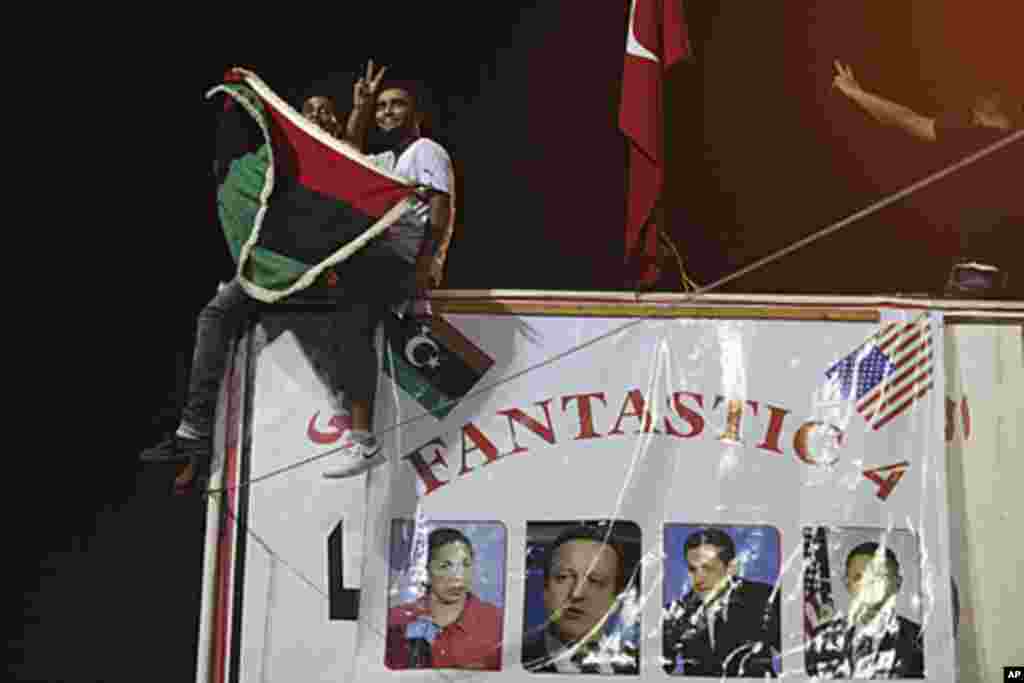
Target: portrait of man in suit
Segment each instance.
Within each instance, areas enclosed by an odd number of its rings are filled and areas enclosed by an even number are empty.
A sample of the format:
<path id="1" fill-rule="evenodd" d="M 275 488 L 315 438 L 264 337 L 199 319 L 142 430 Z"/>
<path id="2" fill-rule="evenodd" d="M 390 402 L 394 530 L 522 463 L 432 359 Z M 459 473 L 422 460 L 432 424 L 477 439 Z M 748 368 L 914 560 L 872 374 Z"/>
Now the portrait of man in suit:
<path id="1" fill-rule="evenodd" d="M 534 625 L 527 619 L 522 658 L 524 668 L 532 673 L 637 674 L 639 669 L 639 630 L 638 611 L 631 615 L 627 606 L 636 584 L 631 585 L 630 559 L 618 527 L 631 523 L 604 524 L 570 524 L 562 527 L 552 541 L 537 545 L 543 548 L 543 602 L 544 622 Z"/>
<path id="2" fill-rule="evenodd" d="M 663 662 L 666 673 L 679 675 L 727 677 L 774 677 L 778 674 L 773 667 L 773 655 L 780 651 L 779 593 L 773 585 L 739 576 L 736 543 L 729 533 L 720 528 L 702 528 L 690 533 L 683 546 L 683 554 L 689 579 L 689 590 L 666 606 L 663 619 Z"/>
<path id="3" fill-rule="evenodd" d="M 813 631 L 806 647 L 807 674 L 826 679 L 859 678 L 924 678 L 924 661 L 922 631 L 919 624 L 896 613 L 896 598 L 903 584 L 903 577 L 897 555 L 892 548 L 875 542 L 864 542 L 853 548 L 847 555 L 845 583 L 850 599 L 848 610 L 821 624 Z"/>

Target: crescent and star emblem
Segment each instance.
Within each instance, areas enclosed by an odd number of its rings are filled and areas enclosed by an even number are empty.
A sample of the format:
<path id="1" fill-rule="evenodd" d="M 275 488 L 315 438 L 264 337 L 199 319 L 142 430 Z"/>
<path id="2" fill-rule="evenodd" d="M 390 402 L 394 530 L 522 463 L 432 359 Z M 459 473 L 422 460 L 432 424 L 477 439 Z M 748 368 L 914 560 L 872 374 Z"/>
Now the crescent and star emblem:
<path id="1" fill-rule="evenodd" d="M 405 347 L 405 354 L 407 361 L 415 367 L 421 367 L 428 366 L 435 369 L 439 367 L 440 363 L 440 349 L 436 343 L 427 336 L 430 329 L 428 325 L 421 325 L 419 334 L 409 339 Z M 430 352 L 425 361 L 421 362 L 417 360 L 417 350 L 425 346 L 429 348 Z"/>

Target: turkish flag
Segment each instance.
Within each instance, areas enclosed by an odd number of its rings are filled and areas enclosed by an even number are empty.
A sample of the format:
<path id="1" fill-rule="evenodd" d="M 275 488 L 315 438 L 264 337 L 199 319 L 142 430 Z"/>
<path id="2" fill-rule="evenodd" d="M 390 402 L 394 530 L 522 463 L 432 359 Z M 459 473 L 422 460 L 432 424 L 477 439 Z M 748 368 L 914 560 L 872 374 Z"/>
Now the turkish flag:
<path id="1" fill-rule="evenodd" d="M 662 90 L 664 72 L 677 62 L 691 55 L 690 43 L 680 0 L 631 0 L 619 117 L 619 126 L 630 142 L 629 162 L 630 166 L 625 237 L 626 266 L 641 284 L 652 284 L 659 277 L 656 258 L 657 244 L 657 227 L 652 214 L 663 185 L 663 119 Z"/>

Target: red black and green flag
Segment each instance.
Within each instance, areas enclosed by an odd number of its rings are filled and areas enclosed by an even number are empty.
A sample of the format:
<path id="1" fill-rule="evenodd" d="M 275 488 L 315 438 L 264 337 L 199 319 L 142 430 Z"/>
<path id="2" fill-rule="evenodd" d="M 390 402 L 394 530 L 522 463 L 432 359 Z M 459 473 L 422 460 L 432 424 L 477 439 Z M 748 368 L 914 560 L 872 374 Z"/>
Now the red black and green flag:
<path id="1" fill-rule="evenodd" d="M 381 369 L 421 406 L 439 420 L 444 419 L 474 386 L 494 363 L 494 360 L 442 317 L 420 318 L 409 316 L 402 318 L 392 314 L 384 318 L 384 333 L 387 344 Z"/>
<path id="2" fill-rule="evenodd" d="M 227 242 L 238 267 L 237 276 L 248 293 L 261 301 L 272 302 L 310 286 L 326 269 L 336 267 L 422 201 L 408 181 L 378 169 L 353 147 L 337 139 L 309 121 L 277 95 L 253 73 L 238 69 L 228 72 L 224 83 L 210 90 L 206 97 L 222 94 L 225 98 L 215 169 L 218 179 L 218 212 Z"/>

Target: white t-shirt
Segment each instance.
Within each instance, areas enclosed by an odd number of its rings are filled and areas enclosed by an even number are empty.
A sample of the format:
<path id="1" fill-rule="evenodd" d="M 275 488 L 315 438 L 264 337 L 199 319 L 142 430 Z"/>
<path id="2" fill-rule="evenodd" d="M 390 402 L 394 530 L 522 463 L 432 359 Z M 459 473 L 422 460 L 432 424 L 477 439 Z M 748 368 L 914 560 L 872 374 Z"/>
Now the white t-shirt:
<path id="1" fill-rule="evenodd" d="M 443 147 L 431 139 L 418 138 L 396 158 L 393 150 L 368 156 L 369 160 L 377 167 L 400 176 L 419 185 L 424 185 L 451 196 L 453 180 L 453 171 L 450 157 Z M 430 216 L 429 204 L 420 202 L 413 211 L 402 217 L 387 230 L 383 237 L 401 258 L 414 263 L 418 254 Z"/>

